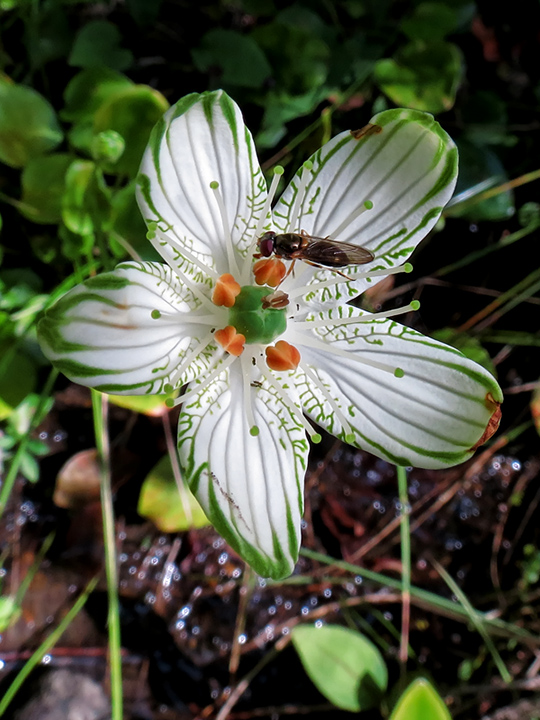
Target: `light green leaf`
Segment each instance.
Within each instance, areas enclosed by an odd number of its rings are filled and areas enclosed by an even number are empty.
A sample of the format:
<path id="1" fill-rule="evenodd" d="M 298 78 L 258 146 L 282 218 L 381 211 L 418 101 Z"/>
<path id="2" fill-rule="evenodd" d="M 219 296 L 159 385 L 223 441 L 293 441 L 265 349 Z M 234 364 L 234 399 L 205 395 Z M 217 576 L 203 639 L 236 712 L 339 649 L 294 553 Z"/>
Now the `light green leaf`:
<path id="1" fill-rule="evenodd" d="M 168 396 L 154 395 L 145 396 L 135 395 L 133 396 L 108 394 L 108 401 L 113 404 L 150 417 L 160 417 L 167 413 L 169 409 L 165 404 L 165 401 Z"/>
<path id="2" fill-rule="evenodd" d="M 177 532 L 206 526 L 210 523 L 196 499 L 186 485 L 181 495 L 173 474 L 170 458 L 167 454 L 161 459 L 144 480 L 139 498 L 137 511 L 142 516 L 151 519 L 158 529 L 164 532 Z M 185 506 L 184 501 L 188 502 L 188 507 Z"/>
<path id="3" fill-rule="evenodd" d="M 68 84 L 64 93 L 64 99 L 65 105 L 60 114 L 62 119 L 75 123 L 87 123 L 92 124 L 95 112 L 105 101 L 109 100 L 117 94 L 133 86 L 133 82 L 124 75 L 108 68 L 100 67 L 83 70 L 76 75 Z"/>
<path id="4" fill-rule="evenodd" d="M 65 188 L 65 178 L 67 170 L 73 161 L 73 156 L 66 153 L 58 153 L 31 159 L 23 170 L 21 181 L 22 187 L 22 204 L 19 211 L 28 219 L 37 223 L 58 223 L 61 218 L 62 199 Z"/>
<path id="5" fill-rule="evenodd" d="M 417 41 L 408 43 L 391 59 L 385 59 L 378 61 L 375 67 L 375 80 L 381 89 L 397 105 L 434 113 L 446 112 L 453 107 L 457 90 L 462 77 L 462 54 L 456 45 L 442 41 L 433 40 L 425 43 Z"/>
<path id="6" fill-rule="evenodd" d="M 20 85 L 15 85 L 0 78 L 0 161 L 14 167 L 23 167 L 34 157 L 48 152 L 55 148 L 63 139 L 63 134 L 57 120 L 55 112 L 49 102 L 34 89 Z"/>
<path id="7" fill-rule="evenodd" d="M 321 693 L 336 706 L 352 712 L 359 712 L 378 705 L 386 689 L 388 679 L 386 666 L 380 652 L 371 642 L 358 632 L 341 626 L 327 625 L 320 628 L 306 625 L 299 625 L 292 629 L 292 641 L 306 672 Z"/>
<path id="8" fill-rule="evenodd" d="M 420 678 L 411 683 L 400 698 L 389 720 L 451 720 L 451 716 L 443 701 L 431 684 L 426 679 Z"/>
<path id="9" fill-rule="evenodd" d="M 108 172 L 125 175 L 134 179 L 137 172 L 152 129 L 170 105 L 164 96 L 156 90 L 144 85 L 135 85 L 114 94 L 102 103 L 94 114 L 93 129 L 95 135 L 106 131 L 113 130 L 121 136 L 125 144 L 125 150 L 118 160 L 105 166 Z"/>
<path id="10" fill-rule="evenodd" d="M 66 174 L 66 187 L 62 202 L 62 218 L 67 228 L 72 232 L 82 236 L 90 235 L 96 229 L 102 229 L 109 219 L 110 209 L 109 199 L 110 192 L 105 184 L 101 174 L 93 162 L 84 160 L 77 160 L 72 162 Z"/>

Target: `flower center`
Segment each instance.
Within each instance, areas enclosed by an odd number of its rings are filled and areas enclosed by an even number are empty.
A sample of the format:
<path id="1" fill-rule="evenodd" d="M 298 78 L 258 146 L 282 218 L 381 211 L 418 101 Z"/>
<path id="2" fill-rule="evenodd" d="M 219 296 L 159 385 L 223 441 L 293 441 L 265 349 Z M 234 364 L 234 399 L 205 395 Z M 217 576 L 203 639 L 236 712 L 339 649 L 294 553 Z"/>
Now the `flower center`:
<path id="1" fill-rule="evenodd" d="M 229 310 L 229 324 L 235 328 L 236 332 L 244 336 L 246 344 L 252 344 L 256 343 L 269 344 L 277 337 L 285 332 L 287 324 L 285 310 L 263 306 L 263 298 L 268 295 L 268 287 L 243 286 L 235 299 L 234 305 Z"/>

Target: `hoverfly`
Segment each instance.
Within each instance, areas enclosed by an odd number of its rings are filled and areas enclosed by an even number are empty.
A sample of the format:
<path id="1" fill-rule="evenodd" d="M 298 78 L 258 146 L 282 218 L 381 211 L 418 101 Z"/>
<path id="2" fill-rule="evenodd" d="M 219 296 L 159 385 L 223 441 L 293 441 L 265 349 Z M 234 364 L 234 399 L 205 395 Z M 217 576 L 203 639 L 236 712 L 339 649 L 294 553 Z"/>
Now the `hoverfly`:
<path id="1" fill-rule="evenodd" d="M 301 229 L 300 233 L 289 233 L 277 234 L 272 231 L 266 232 L 258 239 L 257 243 L 261 257 L 269 257 L 273 254 L 280 258 L 291 260 L 301 260 L 311 265 L 323 268 L 341 268 L 350 265 L 357 265 L 369 263 L 374 259 L 374 255 L 367 249 L 353 244 L 334 240 L 328 237 L 324 238 L 312 236 Z"/>

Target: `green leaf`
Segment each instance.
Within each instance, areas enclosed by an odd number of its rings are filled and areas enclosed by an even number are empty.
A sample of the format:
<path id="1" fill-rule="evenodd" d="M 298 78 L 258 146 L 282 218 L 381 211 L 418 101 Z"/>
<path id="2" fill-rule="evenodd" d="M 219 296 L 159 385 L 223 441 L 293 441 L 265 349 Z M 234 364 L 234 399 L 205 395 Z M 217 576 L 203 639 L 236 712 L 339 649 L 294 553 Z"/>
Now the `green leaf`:
<path id="1" fill-rule="evenodd" d="M 85 236 L 91 234 L 95 228 L 101 228 L 107 221 L 110 213 L 109 192 L 104 182 L 101 174 L 97 169 L 94 162 L 82 160 L 77 160 L 72 162 L 66 174 L 66 187 L 62 202 L 62 218 L 67 228 L 75 234 Z"/>
<path id="2" fill-rule="evenodd" d="M 169 106 L 166 98 L 157 91 L 145 85 L 137 85 L 125 89 L 121 92 L 115 94 L 101 105 L 95 113 L 93 129 L 95 134 L 110 130 L 116 131 L 123 139 L 125 143 L 125 151 L 116 162 L 107 166 L 107 172 L 135 177 L 137 172 L 152 129 Z"/>
<path id="3" fill-rule="evenodd" d="M 138 254 L 142 260 L 155 261 L 161 262 L 161 258 L 146 237 L 147 228 L 137 204 L 135 192 L 137 182 L 133 181 L 116 192 L 111 200 L 112 218 L 112 232 L 127 242 Z"/>
<path id="4" fill-rule="evenodd" d="M 9 596 L 0 597 L 0 632 L 3 632 L 17 621 L 22 613 L 22 610 L 13 597 Z"/>
<path id="5" fill-rule="evenodd" d="M 264 82 L 271 74 L 271 67 L 262 51 L 253 39 L 236 31 L 217 28 L 212 30 L 205 34 L 201 41 L 201 45 L 192 51 L 192 55 L 195 66 L 201 72 L 216 72 L 217 67 L 220 71 L 220 84 L 225 85 L 233 85 L 251 88 L 260 88 Z"/>
<path id="6" fill-rule="evenodd" d="M 451 720 L 451 716 L 443 701 L 431 684 L 425 678 L 419 678 L 410 684 L 400 698 L 389 720 Z"/>
<path id="7" fill-rule="evenodd" d="M 328 73 L 330 50 L 326 42 L 313 34 L 309 27 L 293 25 L 286 17 L 281 20 L 279 15 L 276 20 L 258 28 L 251 35 L 264 52 L 272 67 L 276 87 L 283 96 L 303 95 L 316 90 L 323 90 Z M 306 25 L 312 25 L 308 19 L 315 14 L 305 10 Z"/>
<path id="8" fill-rule="evenodd" d="M 138 512 L 141 516 L 151 519 L 158 529 L 164 532 L 176 532 L 206 526 L 209 522 L 199 504 L 187 486 L 184 486 L 184 497 L 187 501 L 187 509 L 184 503 L 177 486 L 172 469 L 170 459 L 167 454 L 158 463 L 144 480 L 139 499 Z"/>
<path id="9" fill-rule="evenodd" d="M 29 393 L 33 391 L 36 383 L 36 371 L 33 363 L 26 355 L 3 343 L 0 347 L 0 400 L 4 409 L 0 414 L 0 419 L 7 417 L 13 408 L 19 405 Z"/>
<path id="10" fill-rule="evenodd" d="M 418 41 L 408 43 L 391 59 L 382 59 L 375 64 L 375 80 L 383 92 L 395 103 L 402 106 L 434 113 L 445 112 L 453 107 L 462 72 L 462 58 L 460 50 L 453 44 L 437 40 L 423 43 Z"/>
<path id="11" fill-rule="evenodd" d="M 0 79 L 0 161 L 17 168 L 23 167 L 34 157 L 48 152 L 55 148 L 63 139 L 63 135 L 52 107 L 45 98 L 31 88 L 20 85 L 15 85 Z"/>
<path id="12" fill-rule="evenodd" d="M 168 410 L 165 401 L 168 396 L 152 395 L 128 396 L 130 395 L 108 395 L 108 401 L 116 406 L 125 408 L 152 417 L 158 417 L 164 415 Z"/>
<path id="13" fill-rule="evenodd" d="M 105 102 L 133 85 L 132 81 L 124 75 L 120 73 L 105 67 L 82 70 L 67 85 L 64 95 L 65 106 L 60 115 L 63 120 L 74 122 L 89 121 L 93 122 L 93 117 L 97 109 Z"/>
<path id="14" fill-rule="evenodd" d="M 462 217 L 474 222 L 485 220 L 495 221 L 509 219 L 515 212 L 514 198 L 512 190 L 506 190 L 491 197 L 473 204 L 467 202 L 462 208 L 458 207 L 460 202 L 492 187 L 505 183 L 509 179 L 501 162 L 496 154 L 488 148 L 462 139 L 457 141 L 460 158 L 460 171 L 454 197 L 448 214 L 453 217 Z"/>
<path id="15" fill-rule="evenodd" d="M 131 52 L 120 47 L 121 35 L 117 27 L 113 24 L 105 20 L 94 20 L 82 27 L 77 34 L 68 61 L 69 65 L 84 68 L 107 67 L 117 70 L 123 70 L 131 66 L 133 61 L 133 56 Z"/>
<path id="16" fill-rule="evenodd" d="M 329 625 L 318 628 L 308 625 L 299 625 L 292 630 L 292 641 L 306 672 L 319 691 L 337 707 L 354 712 L 358 712 L 378 705 L 387 686 L 387 670 L 381 654 L 373 644 L 358 632 L 339 626 Z"/>
<path id="17" fill-rule="evenodd" d="M 31 221 L 38 223 L 58 223 L 61 218 L 62 197 L 65 189 L 65 178 L 66 172 L 74 157 L 66 153 L 59 153 L 31 159 L 24 169 L 21 177 L 22 191 L 22 204 L 20 208 L 21 214 Z"/>
<path id="18" fill-rule="evenodd" d="M 130 14 L 138 25 L 142 27 L 152 25 L 157 20 L 162 3 L 162 0 L 126 0 L 126 5 Z"/>
<path id="19" fill-rule="evenodd" d="M 430 42 L 434 40 L 441 40 L 455 29 L 457 22 L 457 14 L 455 10 L 442 3 L 434 2 L 425 2 L 418 5 L 414 10 L 413 14 L 402 22 L 400 28 L 410 39 L 415 39 Z"/>

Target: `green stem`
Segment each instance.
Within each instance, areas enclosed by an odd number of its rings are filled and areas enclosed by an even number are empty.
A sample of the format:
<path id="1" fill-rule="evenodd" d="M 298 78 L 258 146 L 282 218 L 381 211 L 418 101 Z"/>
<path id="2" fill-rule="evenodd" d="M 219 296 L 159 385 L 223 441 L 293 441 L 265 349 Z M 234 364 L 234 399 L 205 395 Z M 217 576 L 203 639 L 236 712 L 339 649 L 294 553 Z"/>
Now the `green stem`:
<path id="1" fill-rule="evenodd" d="M 111 705 L 112 709 L 111 720 L 122 720 L 123 716 L 122 674 L 119 603 L 118 594 L 118 575 L 116 553 L 116 536 L 111 485 L 109 441 L 107 427 L 107 401 L 104 395 L 92 389 L 92 400 L 96 445 L 100 459 L 101 481 L 101 496 L 105 559 L 108 599 L 108 626 L 109 656 L 111 683 Z"/>
<path id="2" fill-rule="evenodd" d="M 402 590 L 402 580 L 379 573 L 343 560 L 338 560 L 329 556 L 302 547 L 300 552 L 302 556 L 364 578 L 380 585 L 400 591 Z M 442 615 L 466 622 L 470 622 L 470 615 L 463 607 L 453 601 L 426 590 L 411 585 L 411 598 L 418 606 L 427 608 L 433 612 L 438 612 Z M 474 610 L 478 618 L 493 634 L 518 640 L 534 647 L 540 646 L 540 637 L 525 629 L 497 618 L 487 616 L 478 610 Z M 302 576 L 293 576 L 283 581 L 279 581 L 279 586 L 297 584 L 310 584 L 316 581 L 315 577 L 306 574 Z M 328 577 L 322 576 L 324 582 L 331 581 Z M 272 583 L 267 581 L 268 586 Z"/>
<path id="3" fill-rule="evenodd" d="M 405 665 L 408 658 L 410 620 L 411 590 L 411 559 L 410 526 L 409 518 L 410 514 L 410 506 L 408 496 L 407 476 L 406 469 L 400 466 L 396 466 L 399 498 L 401 509 L 400 524 L 401 546 L 402 578 L 402 621 L 401 638 L 399 656 L 400 661 Z"/>

